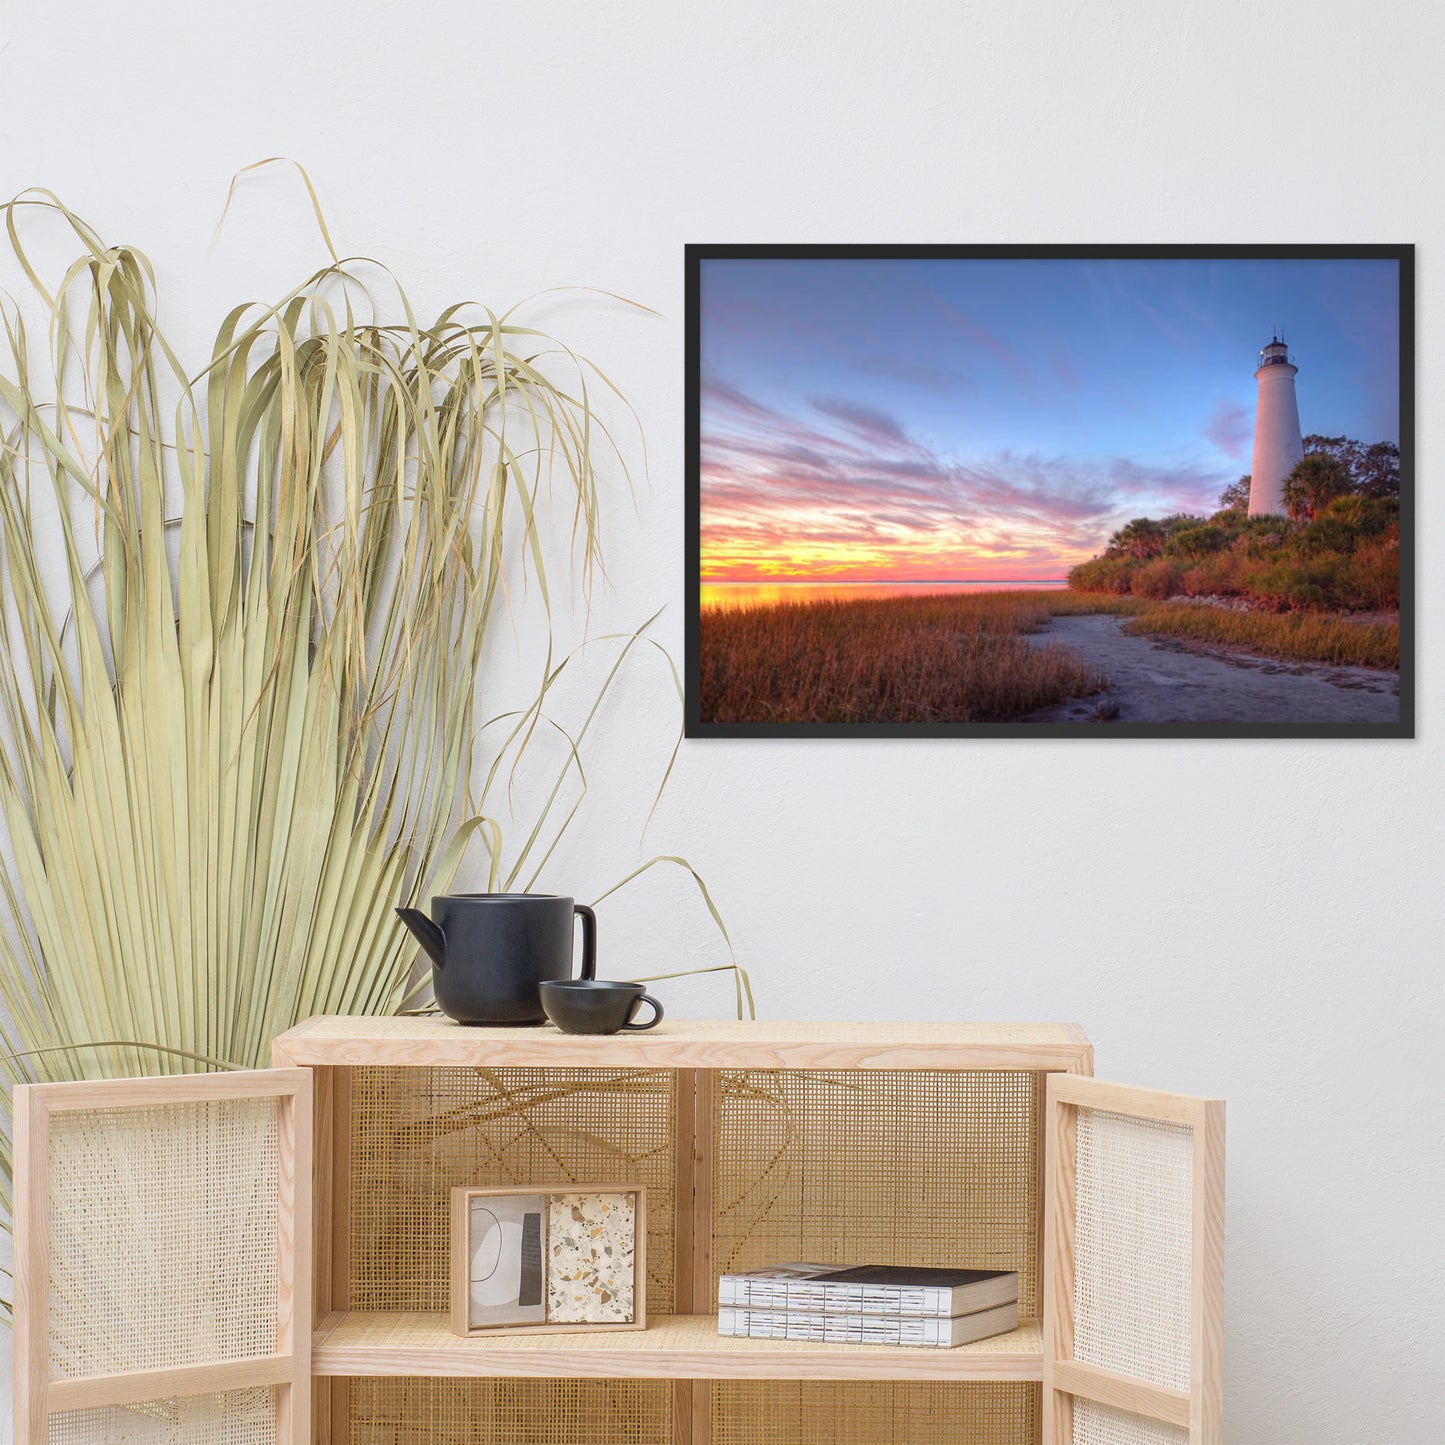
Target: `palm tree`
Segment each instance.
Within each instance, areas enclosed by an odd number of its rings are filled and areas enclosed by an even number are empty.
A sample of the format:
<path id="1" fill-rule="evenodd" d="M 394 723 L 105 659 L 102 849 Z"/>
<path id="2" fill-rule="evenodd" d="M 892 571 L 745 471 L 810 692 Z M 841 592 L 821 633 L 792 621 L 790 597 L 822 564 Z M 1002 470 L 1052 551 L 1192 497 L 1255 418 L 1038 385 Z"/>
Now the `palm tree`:
<path id="1" fill-rule="evenodd" d="M 1147 518 L 1135 518 L 1110 538 L 1108 553 L 1112 555 L 1126 554 L 1140 560 L 1146 560 L 1162 553 L 1167 534 L 1166 529 L 1159 521 Z"/>
<path id="2" fill-rule="evenodd" d="M 1312 521 L 1334 498 L 1349 494 L 1353 489 L 1351 476 L 1346 466 L 1334 456 L 1321 452 L 1314 452 L 1304 456 L 1285 480 L 1283 498 L 1288 515 L 1294 521 Z"/>

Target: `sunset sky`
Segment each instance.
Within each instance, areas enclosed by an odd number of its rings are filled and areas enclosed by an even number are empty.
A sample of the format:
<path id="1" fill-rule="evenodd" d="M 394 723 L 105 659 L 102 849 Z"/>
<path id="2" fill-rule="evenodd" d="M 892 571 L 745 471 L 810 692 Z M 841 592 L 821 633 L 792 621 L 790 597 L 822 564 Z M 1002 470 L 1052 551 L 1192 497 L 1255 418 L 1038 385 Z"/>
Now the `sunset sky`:
<path id="1" fill-rule="evenodd" d="M 1387 261 L 838 261 L 704 260 L 701 264 L 702 414 L 702 574 L 705 581 L 1053 580 L 1098 551 L 1112 531 L 1134 516 L 1215 511 L 1220 490 L 1250 468 L 1257 352 L 1280 326 L 1300 371 L 1297 383 L 1303 431 L 1398 441 L 1398 267 Z"/>

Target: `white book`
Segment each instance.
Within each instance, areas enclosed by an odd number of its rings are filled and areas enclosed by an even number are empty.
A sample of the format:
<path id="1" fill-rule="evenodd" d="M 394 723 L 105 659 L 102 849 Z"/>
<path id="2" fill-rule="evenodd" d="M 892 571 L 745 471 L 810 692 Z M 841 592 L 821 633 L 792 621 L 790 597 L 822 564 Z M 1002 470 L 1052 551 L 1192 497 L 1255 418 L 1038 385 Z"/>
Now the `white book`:
<path id="1" fill-rule="evenodd" d="M 1018 1328 L 1018 1305 L 1015 1301 L 992 1308 L 954 1317 L 903 1317 L 776 1310 L 741 1309 L 725 1306 L 719 1309 L 719 1334 L 723 1336 L 829 1343 L 856 1343 L 919 1347 L 951 1348 Z"/>
<path id="2" fill-rule="evenodd" d="M 813 1263 L 791 1263 L 721 1275 L 719 1282 L 719 1304 L 738 1307 L 873 1315 L 952 1317 L 995 1307 L 1018 1299 L 1018 1274 L 1013 1271 L 944 1269 L 885 1266 L 843 1267 Z"/>

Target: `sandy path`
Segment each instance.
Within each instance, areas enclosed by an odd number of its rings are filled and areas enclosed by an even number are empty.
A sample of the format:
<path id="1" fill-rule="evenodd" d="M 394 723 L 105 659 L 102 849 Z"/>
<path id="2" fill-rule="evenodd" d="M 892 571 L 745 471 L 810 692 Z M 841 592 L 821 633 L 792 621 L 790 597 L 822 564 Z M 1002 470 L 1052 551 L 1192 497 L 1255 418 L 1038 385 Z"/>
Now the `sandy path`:
<path id="1" fill-rule="evenodd" d="M 1111 681 L 1108 693 L 1066 702 L 1029 714 L 1028 721 L 1087 721 L 1105 699 L 1118 705 L 1117 721 L 1143 723 L 1392 723 L 1399 720 L 1398 675 L 1369 669 L 1271 660 L 1236 652 L 1188 650 L 1170 640 L 1129 636 L 1121 632 L 1127 618 L 1110 615 L 1057 617 L 1027 640 L 1035 646 L 1062 645 L 1101 669 Z"/>

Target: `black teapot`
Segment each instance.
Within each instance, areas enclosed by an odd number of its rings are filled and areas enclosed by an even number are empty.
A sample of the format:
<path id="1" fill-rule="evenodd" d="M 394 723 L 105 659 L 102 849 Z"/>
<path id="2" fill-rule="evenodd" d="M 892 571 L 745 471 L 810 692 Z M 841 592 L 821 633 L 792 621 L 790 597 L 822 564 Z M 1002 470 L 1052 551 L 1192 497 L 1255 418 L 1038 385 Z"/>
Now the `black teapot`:
<path id="1" fill-rule="evenodd" d="M 444 895 L 432 898 L 430 918 L 416 908 L 400 907 L 395 910 L 432 960 L 434 997 L 441 1011 L 460 1023 L 476 1025 L 536 1025 L 546 1021 L 539 990 L 541 982 L 571 978 L 573 966 L 573 919 L 580 916 L 583 926 L 582 980 L 596 977 L 596 920 L 592 909 L 564 896 L 517 893 Z"/>

